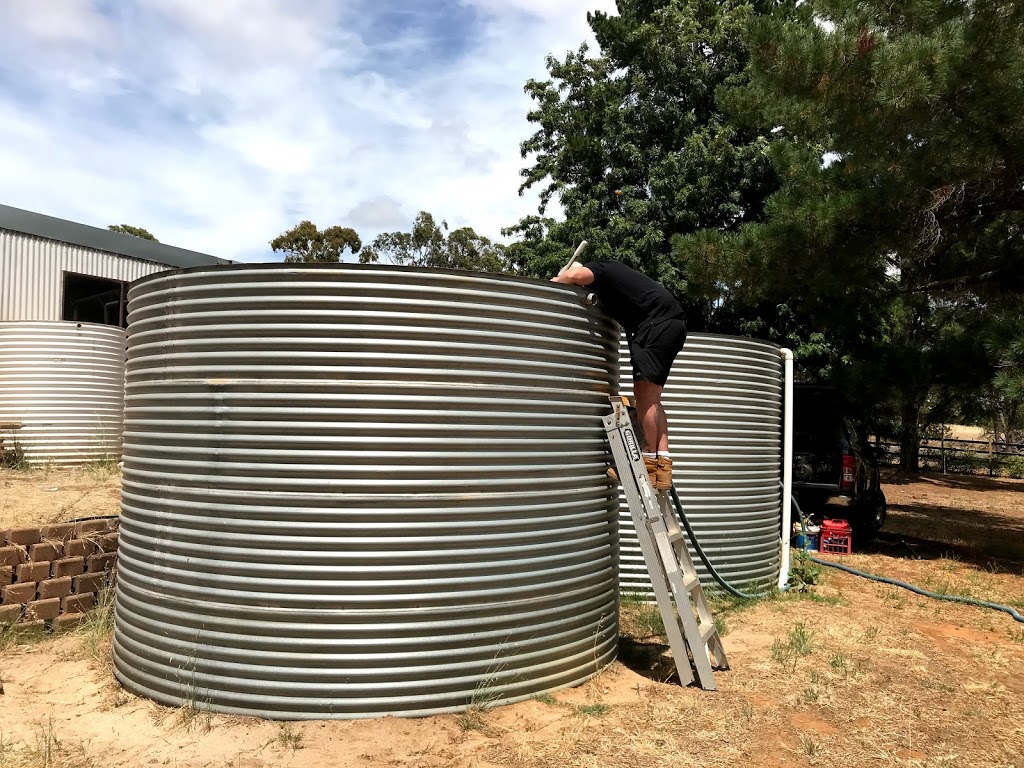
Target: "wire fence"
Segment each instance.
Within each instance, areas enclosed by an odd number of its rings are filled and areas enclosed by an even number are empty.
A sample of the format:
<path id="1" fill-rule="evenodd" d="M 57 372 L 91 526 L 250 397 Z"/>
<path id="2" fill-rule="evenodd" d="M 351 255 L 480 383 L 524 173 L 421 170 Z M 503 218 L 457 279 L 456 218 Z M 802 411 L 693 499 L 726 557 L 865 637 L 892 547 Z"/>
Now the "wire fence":
<path id="1" fill-rule="evenodd" d="M 992 440 L 978 440 L 939 438 L 934 439 L 921 439 L 919 461 L 921 471 L 935 471 L 958 474 L 983 474 L 994 477 L 999 476 L 1024 479 L 1024 443 L 999 443 Z M 899 465 L 901 458 L 901 447 L 899 443 L 876 438 L 870 440 L 879 452 L 879 461 L 884 464 Z"/>

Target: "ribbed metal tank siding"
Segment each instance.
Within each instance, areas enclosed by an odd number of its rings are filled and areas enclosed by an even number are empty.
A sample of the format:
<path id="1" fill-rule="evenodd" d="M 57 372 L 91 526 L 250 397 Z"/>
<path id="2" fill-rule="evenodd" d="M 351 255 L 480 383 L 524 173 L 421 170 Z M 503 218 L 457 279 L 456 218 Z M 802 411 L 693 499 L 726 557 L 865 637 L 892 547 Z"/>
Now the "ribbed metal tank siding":
<path id="1" fill-rule="evenodd" d="M 75 465 L 107 459 L 116 459 L 120 452 L 124 389 L 126 333 L 122 328 L 89 323 L 88 322 L 0 322 L 0 421 L 20 422 L 24 425 L 17 432 L 5 433 L 5 449 L 12 435 L 30 464 Z"/>
<path id="2" fill-rule="evenodd" d="M 570 289 L 545 283 L 471 273 L 354 265 L 265 265 L 187 270 L 145 278 L 130 289 L 124 469 L 114 648 L 116 677 L 130 690 L 173 706 L 190 700 L 216 711 L 286 719 L 408 716 L 457 711 L 474 702 L 506 703 L 582 682 L 614 658 L 617 647 L 617 500 L 604 474 L 607 451 L 601 420 L 617 380 L 618 332 Z"/>
<path id="3" fill-rule="evenodd" d="M 700 544 L 719 573 L 737 587 L 756 583 L 765 585 L 777 578 L 780 565 L 782 365 L 779 348 L 766 342 L 713 334 L 690 334 L 674 364 L 662 397 L 667 414 L 674 483 Z M 624 495 L 620 495 L 620 583 L 623 590 L 650 591 L 651 585 Z M 620 364 L 622 394 L 632 394 L 632 378 L 628 347 L 622 340 Z M 691 552 L 703 584 L 710 586 L 714 583 L 691 547 Z"/>
<path id="4" fill-rule="evenodd" d="M 0 321 L 23 320 L 46 321 L 59 321 L 62 316 L 63 271 L 129 282 L 155 272 L 166 270 L 165 266 L 0 228 Z"/>

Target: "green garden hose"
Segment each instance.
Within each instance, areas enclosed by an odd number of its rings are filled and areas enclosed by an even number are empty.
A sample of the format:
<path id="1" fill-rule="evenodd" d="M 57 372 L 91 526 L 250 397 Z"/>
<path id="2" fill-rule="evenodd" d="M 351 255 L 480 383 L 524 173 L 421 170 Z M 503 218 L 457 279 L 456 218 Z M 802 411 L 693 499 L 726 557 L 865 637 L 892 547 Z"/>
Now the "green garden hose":
<path id="1" fill-rule="evenodd" d="M 812 562 L 874 581 L 899 587 L 929 598 L 965 604 L 1000 611 L 1008 614 L 1016 621 L 1024 623 L 1024 617 L 1012 607 L 967 597 L 935 593 L 898 580 L 869 573 L 810 555 L 807 551 L 807 536 L 801 548 Z M 701 547 L 685 514 L 676 490 L 672 485 L 671 495 L 680 519 L 687 533 L 689 540 L 708 572 L 717 583 L 729 593 L 742 599 L 757 599 L 767 597 L 771 592 L 757 593 L 745 593 L 727 582 L 715 569 Z M 809 528 L 808 522 L 795 498 L 791 498 L 791 503 L 797 512 L 804 530 Z M 786 592 L 791 586 L 787 583 L 780 591 Z"/>

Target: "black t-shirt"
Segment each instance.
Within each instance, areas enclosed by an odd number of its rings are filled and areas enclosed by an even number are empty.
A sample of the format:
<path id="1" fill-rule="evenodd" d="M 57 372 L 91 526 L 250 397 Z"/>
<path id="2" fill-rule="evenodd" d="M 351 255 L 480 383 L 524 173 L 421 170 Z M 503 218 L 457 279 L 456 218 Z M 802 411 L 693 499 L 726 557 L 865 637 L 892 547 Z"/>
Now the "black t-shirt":
<path id="1" fill-rule="evenodd" d="M 597 294 L 601 307 L 622 326 L 631 337 L 642 323 L 649 320 L 653 324 L 669 319 L 683 316 L 683 310 L 671 293 L 656 281 L 618 261 L 601 259 L 589 261 L 583 265 L 594 273 L 594 281 L 590 286 Z"/>

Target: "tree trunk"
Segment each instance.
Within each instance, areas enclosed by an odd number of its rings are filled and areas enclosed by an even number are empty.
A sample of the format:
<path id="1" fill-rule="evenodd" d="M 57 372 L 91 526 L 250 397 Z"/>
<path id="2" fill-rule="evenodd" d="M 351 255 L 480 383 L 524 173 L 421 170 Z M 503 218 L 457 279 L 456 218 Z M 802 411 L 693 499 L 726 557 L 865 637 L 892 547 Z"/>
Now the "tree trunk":
<path id="1" fill-rule="evenodd" d="M 920 472 L 920 441 L 919 408 L 908 404 L 903 410 L 902 423 L 900 428 L 901 468 L 906 472 Z"/>

